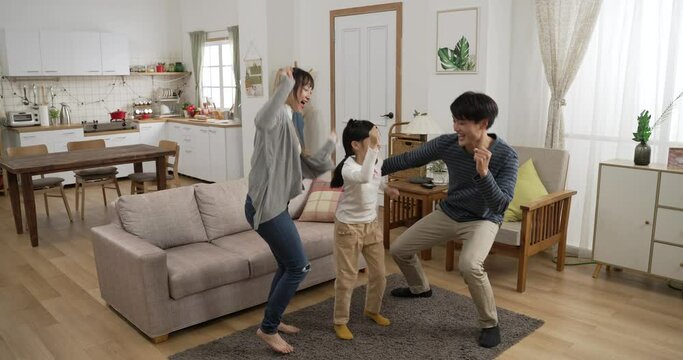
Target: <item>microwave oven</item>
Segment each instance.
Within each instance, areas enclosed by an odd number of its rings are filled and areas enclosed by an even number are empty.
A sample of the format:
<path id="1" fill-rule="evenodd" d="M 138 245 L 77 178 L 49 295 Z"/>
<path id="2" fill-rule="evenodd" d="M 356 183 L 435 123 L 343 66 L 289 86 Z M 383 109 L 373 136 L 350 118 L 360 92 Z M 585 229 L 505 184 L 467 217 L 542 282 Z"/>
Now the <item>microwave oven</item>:
<path id="1" fill-rule="evenodd" d="M 5 125 L 9 127 L 17 127 L 28 126 L 41 125 L 37 113 L 27 112 L 21 112 L 9 111 L 6 115 Z"/>

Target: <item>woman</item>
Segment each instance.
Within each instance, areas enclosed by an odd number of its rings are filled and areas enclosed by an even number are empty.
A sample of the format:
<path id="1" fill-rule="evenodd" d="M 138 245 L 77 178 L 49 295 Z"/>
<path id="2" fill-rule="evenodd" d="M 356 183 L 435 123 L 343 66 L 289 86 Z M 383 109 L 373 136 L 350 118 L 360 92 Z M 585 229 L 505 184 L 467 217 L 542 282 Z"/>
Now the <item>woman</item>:
<path id="1" fill-rule="evenodd" d="M 301 156 L 302 150 L 292 119 L 294 112 L 301 112 L 306 104 L 310 101 L 314 85 L 313 77 L 306 71 L 296 68 L 288 68 L 278 71 L 281 80 L 274 94 L 264 106 L 260 109 L 255 118 L 256 131 L 249 180 L 249 190 L 245 205 L 245 214 L 250 224 L 268 244 L 278 264 L 278 268 L 272 282 L 263 320 L 256 334 L 274 350 L 280 353 L 290 353 L 294 348 L 279 335 L 278 331 L 290 334 L 298 332 L 298 328 L 281 322 L 282 315 L 301 282 L 310 270 L 310 265 L 304 251 L 300 237 L 287 209 L 288 201 L 302 192 L 302 177 L 314 177 L 333 168 L 330 156 L 336 143 L 336 137 L 333 133 L 320 151 L 312 157 Z"/>

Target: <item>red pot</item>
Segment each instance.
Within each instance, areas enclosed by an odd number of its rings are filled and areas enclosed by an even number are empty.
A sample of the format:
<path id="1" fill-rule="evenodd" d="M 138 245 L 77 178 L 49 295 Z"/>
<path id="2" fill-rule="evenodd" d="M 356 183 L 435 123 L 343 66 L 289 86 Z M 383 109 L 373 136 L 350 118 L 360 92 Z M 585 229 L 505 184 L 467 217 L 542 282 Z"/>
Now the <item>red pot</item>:
<path id="1" fill-rule="evenodd" d="M 126 112 L 119 109 L 117 109 L 117 111 L 109 113 L 112 120 L 124 120 L 126 115 Z"/>

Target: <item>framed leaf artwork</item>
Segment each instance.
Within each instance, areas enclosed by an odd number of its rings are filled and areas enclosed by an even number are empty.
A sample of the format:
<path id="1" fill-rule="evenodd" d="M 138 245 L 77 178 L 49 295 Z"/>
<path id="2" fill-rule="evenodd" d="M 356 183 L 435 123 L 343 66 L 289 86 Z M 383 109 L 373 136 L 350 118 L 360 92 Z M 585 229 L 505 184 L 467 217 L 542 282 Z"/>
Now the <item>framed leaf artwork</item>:
<path id="1" fill-rule="evenodd" d="M 437 12 L 437 42 L 435 58 L 437 74 L 449 74 L 478 73 L 478 62 L 477 58 L 478 52 L 478 36 L 479 8 L 462 8 L 464 9 L 445 10 Z"/>

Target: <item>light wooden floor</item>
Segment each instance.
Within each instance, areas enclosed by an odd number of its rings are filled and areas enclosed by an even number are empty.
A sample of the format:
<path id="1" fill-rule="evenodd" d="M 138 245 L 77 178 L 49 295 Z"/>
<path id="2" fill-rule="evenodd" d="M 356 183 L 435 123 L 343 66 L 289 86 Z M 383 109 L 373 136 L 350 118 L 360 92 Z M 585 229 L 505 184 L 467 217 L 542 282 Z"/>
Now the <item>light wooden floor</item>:
<path id="1" fill-rule="evenodd" d="M 89 228 L 107 222 L 100 190 L 88 188 L 86 220 L 69 223 L 64 208 L 59 199 L 51 199 L 51 218 L 46 218 L 42 200 L 37 199 L 40 246 L 32 249 L 27 234 L 16 235 L 7 196 L 0 197 L 0 359 L 163 359 L 172 354 L 257 324 L 263 314 L 260 306 L 170 334 L 169 341 L 157 345 L 152 344 L 122 318 L 104 305 L 99 293 Z M 603 272 L 598 280 L 591 278 L 592 266 L 567 267 L 563 273 L 556 272 L 550 258 L 544 255 L 532 257 L 526 294 L 515 293 L 516 265 L 513 259 L 492 255 L 487 261 L 487 269 L 494 288 L 498 306 L 545 320 L 545 325 L 503 354 L 500 358 L 511 359 L 682 359 L 683 352 L 683 297 L 680 291 L 669 289 L 664 281 L 628 271 L 607 273 Z M 436 248 L 433 261 L 423 262 L 432 284 L 467 295 L 468 291 L 459 275 L 443 271 L 444 248 Z M 333 282 L 328 282 L 297 294 L 287 311 L 293 311 L 316 303 L 333 296 Z M 388 272 L 398 272 L 395 264 L 387 257 Z M 129 182 L 121 183 L 124 193 L 128 192 Z M 73 189 L 68 189 L 69 200 L 73 205 Z M 402 230 L 396 228 L 393 238 Z M 193 181 L 183 178 L 185 184 Z"/>

